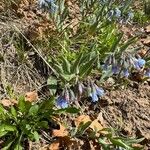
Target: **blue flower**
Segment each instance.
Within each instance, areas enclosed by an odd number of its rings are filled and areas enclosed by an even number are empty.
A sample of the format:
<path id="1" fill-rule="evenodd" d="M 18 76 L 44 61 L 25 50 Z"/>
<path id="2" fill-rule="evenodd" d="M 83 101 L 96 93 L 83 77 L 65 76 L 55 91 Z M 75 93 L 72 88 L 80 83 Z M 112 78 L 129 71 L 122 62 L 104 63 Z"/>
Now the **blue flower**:
<path id="1" fill-rule="evenodd" d="M 145 64 L 145 60 L 140 58 L 136 59 L 135 58 L 134 64 L 134 68 L 138 70 L 140 70 Z"/>
<path id="2" fill-rule="evenodd" d="M 128 77 L 129 76 L 129 72 L 127 68 L 126 67 L 123 71 L 123 75 L 124 77 Z"/>
<path id="3" fill-rule="evenodd" d="M 58 6 L 55 4 L 55 0 L 38 0 L 39 2 L 40 9 L 41 8 L 45 7 L 50 8 L 50 11 L 53 12 L 57 10 Z"/>
<path id="4" fill-rule="evenodd" d="M 92 102 L 97 102 L 98 100 L 97 92 L 95 91 L 93 91 L 90 95 L 91 99 L 92 97 Z"/>
<path id="5" fill-rule="evenodd" d="M 150 77 L 150 68 L 148 68 L 145 73 L 146 78 L 147 77 Z"/>
<path id="6" fill-rule="evenodd" d="M 38 0 L 39 5 L 41 8 L 44 7 L 48 7 L 48 5 L 49 1 L 45 0 Z M 50 2 L 51 2 L 51 1 L 50 0 Z"/>
<path id="7" fill-rule="evenodd" d="M 111 21 L 114 14 L 114 10 L 110 10 L 108 14 L 108 20 Z"/>
<path id="8" fill-rule="evenodd" d="M 129 12 L 128 15 L 128 20 L 132 20 L 134 16 L 135 15 L 131 12 Z"/>
<path id="9" fill-rule="evenodd" d="M 121 11 L 117 8 L 115 8 L 115 17 L 119 18 L 121 15 Z"/>
<path id="10" fill-rule="evenodd" d="M 65 98 L 60 96 L 60 98 L 59 96 L 56 102 L 56 105 L 61 108 L 67 108 L 68 107 L 68 103 L 66 99 Z"/>
<path id="11" fill-rule="evenodd" d="M 104 94 L 104 90 L 96 85 L 97 84 L 92 84 L 92 91 L 89 96 L 92 98 L 92 102 L 97 102 L 99 98 L 97 97 L 102 97 Z"/>
<path id="12" fill-rule="evenodd" d="M 119 72 L 119 67 L 115 65 L 113 65 L 112 68 L 112 73 L 114 74 L 118 74 Z"/>
<path id="13" fill-rule="evenodd" d="M 104 94 L 104 90 L 96 85 L 95 86 L 96 92 L 99 97 L 102 97 Z"/>
<path id="14" fill-rule="evenodd" d="M 105 72 L 108 68 L 108 64 L 104 63 L 106 64 L 102 65 L 102 68 Z"/>

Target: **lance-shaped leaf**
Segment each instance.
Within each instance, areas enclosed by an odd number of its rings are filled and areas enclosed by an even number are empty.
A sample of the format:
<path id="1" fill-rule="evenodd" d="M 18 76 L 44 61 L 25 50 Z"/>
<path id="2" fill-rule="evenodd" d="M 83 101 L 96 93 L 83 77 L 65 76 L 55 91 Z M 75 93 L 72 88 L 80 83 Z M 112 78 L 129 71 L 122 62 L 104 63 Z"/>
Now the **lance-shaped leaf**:
<path id="1" fill-rule="evenodd" d="M 112 52 L 116 51 L 116 49 L 119 44 L 119 43 L 121 40 L 123 36 L 123 32 L 119 34 L 118 37 L 114 42 L 110 50 L 110 52 Z"/>
<path id="2" fill-rule="evenodd" d="M 137 37 L 133 37 L 131 38 L 122 46 L 121 47 L 119 51 L 119 53 L 121 53 L 127 49 L 129 45 L 130 45 L 136 41 Z"/>
<path id="3" fill-rule="evenodd" d="M 71 65 L 70 62 L 65 58 L 63 56 L 61 60 L 64 61 L 62 63 L 62 67 L 65 73 L 71 74 L 70 73 L 70 69 Z"/>
<path id="4" fill-rule="evenodd" d="M 83 59 L 83 53 L 81 53 L 78 57 L 73 64 L 71 68 L 71 73 L 77 73 L 77 75 L 79 71 L 79 67 L 82 57 Z"/>
<path id="5" fill-rule="evenodd" d="M 93 65 L 96 61 L 97 60 L 96 57 L 92 59 L 86 63 L 82 65 L 81 69 L 80 67 L 79 75 L 82 77 L 88 73 L 89 75 L 89 70 L 91 72 Z"/>

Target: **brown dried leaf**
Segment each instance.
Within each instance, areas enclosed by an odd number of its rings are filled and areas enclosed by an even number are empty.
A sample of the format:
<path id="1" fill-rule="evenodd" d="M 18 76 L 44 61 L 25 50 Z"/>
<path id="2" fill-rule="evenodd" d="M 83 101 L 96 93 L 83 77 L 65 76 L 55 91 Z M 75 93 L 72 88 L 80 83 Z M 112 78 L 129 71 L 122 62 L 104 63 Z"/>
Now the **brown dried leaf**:
<path id="1" fill-rule="evenodd" d="M 77 128 L 80 124 L 80 123 L 84 123 L 84 124 L 92 120 L 90 118 L 88 115 L 83 115 L 79 116 L 79 117 L 75 119 L 75 124 Z"/>
<path id="2" fill-rule="evenodd" d="M 147 39 L 143 39 L 141 40 L 143 44 L 150 47 L 150 37 L 145 38 Z"/>
<path id="3" fill-rule="evenodd" d="M 143 145 L 139 144 L 132 144 L 132 147 L 137 148 L 143 148 Z"/>
<path id="4" fill-rule="evenodd" d="M 54 129 L 52 132 L 52 135 L 56 137 L 64 137 L 69 135 L 67 134 L 69 134 L 67 130 L 64 126 L 60 124 L 60 129 L 58 130 Z"/>
<path id="5" fill-rule="evenodd" d="M 60 145 L 60 141 L 58 140 L 57 140 L 53 142 L 48 149 L 51 150 L 59 150 L 60 148 L 59 149 Z"/>
<path id="6" fill-rule="evenodd" d="M 92 128 L 95 132 L 95 130 L 98 131 L 102 130 L 103 128 L 103 127 L 98 121 L 98 119 L 96 119 L 91 123 L 90 128 Z"/>
<path id="7" fill-rule="evenodd" d="M 139 50 L 138 53 L 141 57 L 144 57 L 147 52 L 147 50 L 145 49 L 141 49 L 143 50 Z"/>
<path id="8" fill-rule="evenodd" d="M 33 92 L 27 92 L 25 97 L 26 99 L 26 101 L 33 102 L 37 101 L 38 99 L 38 95 L 36 91 L 31 91 Z"/>
<path id="9" fill-rule="evenodd" d="M 3 106 L 8 107 L 9 107 L 14 104 L 10 101 L 12 100 L 6 99 L 2 99 L 0 102 Z"/>
<path id="10" fill-rule="evenodd" d="M 96 119 L 91 123 L 90 128 L 94 130 L 94 131 L 98 131 L 96 132 L 103 134 L 108 134 L 108 132 L 106 131 L 100 131 L 105 128 L 101 123 L 100 124 L 98 119 Z"/>

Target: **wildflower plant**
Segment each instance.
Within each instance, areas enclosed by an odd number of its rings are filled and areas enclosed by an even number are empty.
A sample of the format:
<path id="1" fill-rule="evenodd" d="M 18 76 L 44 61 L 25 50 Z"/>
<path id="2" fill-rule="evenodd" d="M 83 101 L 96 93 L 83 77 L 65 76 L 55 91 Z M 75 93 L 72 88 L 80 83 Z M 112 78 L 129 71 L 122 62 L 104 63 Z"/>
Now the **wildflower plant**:
<path id="1" fill-rule="evenodd" d="M 49 17 L 54 24 L 61 38 L 57 40 L 58 45 L 56 47 L 58 50 L 58 54 L 54 57 L 50 57 L 49 63 L 52 67 L 54 71 L 54 76 L 49 78 L 48 81 L 49 86 L 51 95 L 55 95 L 57 98 L 57 106 L 60 108 L 64 108 L 68 107 L 70 103 L 82 96 L 85 91 L 90 91 L 88 95 L 91 98 L 92 102 L 98 101 L 99 97 L 104 96 L 104 90 L 96 85 L 92 84 L 88 85 L 84 85 L 83 82 L 84 80 L 88 84 L 88 77 L 92 75 L 92 71 L 95 70 L 101 72 L 101 77 L 100 81 L 103 82 L 103 80 L 113 75 L 122 76 L 120 77 L 129 78 L 132 68 L 136 69 L 141 68 L 146 65 L 143 59 L 141 58 L 132 57 L 129 55 L 126 56 L 126 50 L 129 48 L 127 47 L 136 41 L 136 37 L 130 38 L 126 43 L 122 42 L 123 37 L 123 33 L 118 32 L 116 28 L 116 23 L 122 24 L 123 23 L 128 23 L 133 20 L 134 15 L 130 6 L 133 0 L 123 1 L 125 2 L 107 0 L 103 1 L 92 0 L 88 0 L 78 1 L 77 5 L 79 8 L 79 16 L 77 24 L 77 31 L 74 33 L 71 32 L 69 25 L 65 25 L 69 20 L 69 9 L 67 4 L 63 1 L 58 0 L 56 1 L 51 1 L 49 0 L 45 3 L 50 3 L 48 7 L 51 9 L 51 6 L 57 6 L 56 11 L 49 12 Z"/>
<path id="2" fill-rule="evenodd" d="M 83 53 L 79 54 L 78 58 L 73 62 L 72 63 L 68 61 L 68 60 L 64 58 L 60 59 L 60 62 L 57 61 L 57 62 L 53 59 L 52 58 L 50 63 L 53 68 L 54 68 L 56 77 L 55 80 L 55 81 L 59 80 L 57 81 L 59 82 L 55 82 L 55 86 L 50 85 L 50 92 L 55 95 L 58 95 L 57 102 L 58 107 L 59 107 L 63 108 L 68 106 L 68 104 L 78 99 L 84 95 L 84 93 L 89 93 L 87 96 L 91 97 L 92 101 L 93 102 L 94 102 L 98 101 L 98 97 L 102 97 L 104 94 L 104 90 L 96 85 L 89 77 L 91 74 L 96 61 L 97 61 L 97 56 L 96 54 L 92 52 L 93 53 L 85 54 Z M 52 78 L 51 77 L 48 79 L 48 83 L 54 83 Z M 89 84 L 86 83 L 84 86 L 84 83 L 82 82 L 90 80 Z M 58 88 L 59 87 L 60 92 L 56 92 Z M 55 87 L 55 92 L 51 92 L 54 91 L 53 87 Z M 90 87 L 90 92 L 89 90 Z"/>
<path id="3" fill-rule="evenodd" d="M 30 102 L 25 100 L 24 96 L 20 96 L 18 100 L 18 104 L 17 105 L 6 108 L 1 105 L 0 106 L 0 138 L 4 139 L 5 142 L 3 143 L 1 148 L 5 150 L 9 149 L 13 149 L 22 150 L 23 148 L 23 144 L 26 139 L 29 143 L 29 140 L 34 141 L 39 141 L 41 136 L 41 130 L 47 131 L 53 128 L 59 129 L 59 127 L 55 121 L 53 119 L 54 116 L 65 112 L 66 113 L 78 113 L 78 110 L 75 108 L 57 109 L 57 110 L 53 108 L 54 106 L 55 99 L 53 98 L 44 101 L 38 104 L 33 104 Z"/>

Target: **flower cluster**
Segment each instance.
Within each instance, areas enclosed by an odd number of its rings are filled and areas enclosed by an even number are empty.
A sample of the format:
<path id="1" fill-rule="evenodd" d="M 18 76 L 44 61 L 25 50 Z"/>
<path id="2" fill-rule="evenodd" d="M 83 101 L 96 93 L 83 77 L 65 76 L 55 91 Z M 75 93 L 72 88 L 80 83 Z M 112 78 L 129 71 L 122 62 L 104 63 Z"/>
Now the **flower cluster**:
<path id="1" fill-rule="evenodd" d="M 74 98 L 74 96 L 73 94 L 72 96 L 70 91 L 72 90 L 68 90 L 66 87 L 65 89 L 62 93 L 57 99 L 56 101 L 56 105 L 60 108 L 67 108 L 69 105 L 69 101 L 70 103 L 71 98 Z"/>
<path id="2" fill-rule="evenodd" d="M 38 1 L 40 8 L 45 8 L 49 9 L 50 12 L 55 12 L 58 8 L 59 7 L 55 4 L 55 0 L 38 0 Z"/>
<path id="3" fill-rule="evenodd" d="M 80 82 L 81 83 L 78 83 L 74 91 L 69 88 L 64 88 L 66 89 L 62 92 L 61 96 L 58 97 L 56 101 L 56 105 L 60 108 L 67 108 L 72 101 L 73 103 L 73 101 L 78 99 L 78 100 L 84 95 L 82 94 L 88 93 L 88 95 L 91 99 L 92 102 L 97 102 L 99 99 L 100 98 L 104 95 L 104 90 L 100 87 L 99 87 L 94 83 L 90 81 L 90 82 L 87 87 L 85 86 L 84 85 L 84 84 Z"/>
<path id="4" fill-rule="evenodd" d="M 133 19 L 134 15 L 130 10 L 128 13 L 123 13 L 120 8 L 116 7 L 117 8 L 111 9 L 109 12 L 108 10 L 107 17 L 109 21 L 116 20 L 120 22 L 121 23 L 127 23 L 131 21 Z"/>
<path id="5" fill-rule="evenodd" d="M 103 96 L 104 96 L 104 92 L 103 88 L 99 87 L 95 84 L 92 84 L 90 91 L 91 91 L 89 94 L 89 95 L 91 98 L 92 102 L 97 102 L 99 99 L 100 98 Z"/>
<path id="6" fill-rule="evenodd" d="M 111 70 L 112 74 L 117 75 L 115 74 L 120 74 L 122 76 L 127 78 L 128 77 L 129 77 L 131 69 L 136 69 L 138 71 L 142 69 L 143 68 L 144 68 L 146 61 L 143 59 L 139 57 L 138 58 L 134 57 L 133 57 L 130 55 L 125 55 L 121 57 L 119 61 L 116 60 L 114 55 L 109 55 L 105 61 L 103 66 L 102 67 L 104 71 Z M 149 77 L 150 75 L 150 69 L 148 68 L 147 67 L 145 74 L 145 76 Z"/>

